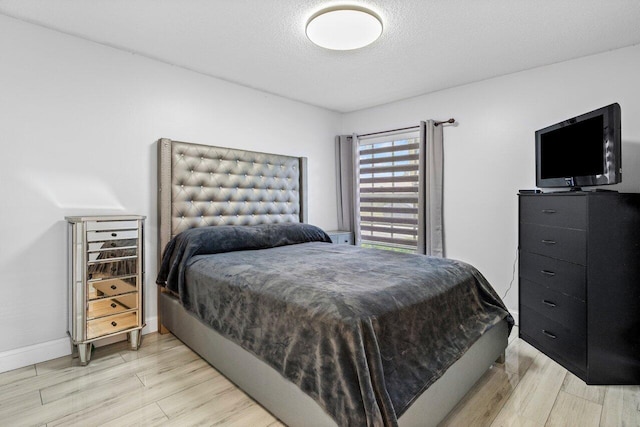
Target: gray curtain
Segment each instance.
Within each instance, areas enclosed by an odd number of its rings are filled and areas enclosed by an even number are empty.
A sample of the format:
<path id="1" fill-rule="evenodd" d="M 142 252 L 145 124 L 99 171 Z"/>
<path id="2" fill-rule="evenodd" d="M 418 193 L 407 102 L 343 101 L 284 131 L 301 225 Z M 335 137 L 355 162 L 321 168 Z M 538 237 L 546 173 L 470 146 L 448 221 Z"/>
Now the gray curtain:
<path id="1" fill-rule="evenodd" d="M 358 140 L 357 135 L 340 135 L 336 137 L 336 176 L 338 200 L 338 229 L 353 232 L 356 246 L 360 244 L 359 221 L 359 196 L 358 191 L 359 185 Z"/>
<path id="2" fill-rule="evenodd" d="M 423 188 L 419 197 L 419 212 L 423 214 L 423 218 L 419 220 L 418 239 L 418 252 L 431 256 L 444 257 L 443 218 L 442 212 L 443 206 L 443 168 L 444 164 L 443 133 L 442 125 L 436 126 L 433 120 L 420 123 L 420 171 Z"/>

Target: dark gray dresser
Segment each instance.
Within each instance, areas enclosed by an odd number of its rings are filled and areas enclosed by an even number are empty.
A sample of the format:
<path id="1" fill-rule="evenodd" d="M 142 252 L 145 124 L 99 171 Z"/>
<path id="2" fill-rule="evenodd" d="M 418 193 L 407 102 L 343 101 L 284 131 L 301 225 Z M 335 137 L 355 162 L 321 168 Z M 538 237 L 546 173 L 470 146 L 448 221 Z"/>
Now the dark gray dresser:
<path id="1" fill-rule="evenodd" d="M 626 194 L 614 192 L 564 192 L 540 194 L 519 194 L 519 303 L 520 337 L 552 358 L 589 384 L 640 384 L 640 194 Z"/>

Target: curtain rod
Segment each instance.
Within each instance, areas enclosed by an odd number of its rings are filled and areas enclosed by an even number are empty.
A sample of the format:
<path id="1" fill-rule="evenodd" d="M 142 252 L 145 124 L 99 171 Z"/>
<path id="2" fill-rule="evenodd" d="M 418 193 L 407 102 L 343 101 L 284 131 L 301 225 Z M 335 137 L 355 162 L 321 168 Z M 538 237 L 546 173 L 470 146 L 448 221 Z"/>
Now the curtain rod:
<path id="1" fill-rule="evenodd" d="M 441 121 L 435 122 L 435 126 L 436 126 L 447 123 L 451 124 L 455 123 L 455 119 L 454 118 L 450 118 L 450 119 L 443 121 Z"/>
<path id="2" fill-rule="evenodd" d="M 421 127 L 419 126 L 412 126 L 410 127 L 400 128 L 384 131 L 370 133 L 366 134 L 358 135 L 358 137 L 364 137 L 383 134 L 402 131 L 409 130 L 418 129 Z M 435 122 L 435 126 L 436 126 L 447 123 L 455 123 L 455 119 L 454 118 L 450 118 L 450 119 L 443 121 L 439 121 Z"/>

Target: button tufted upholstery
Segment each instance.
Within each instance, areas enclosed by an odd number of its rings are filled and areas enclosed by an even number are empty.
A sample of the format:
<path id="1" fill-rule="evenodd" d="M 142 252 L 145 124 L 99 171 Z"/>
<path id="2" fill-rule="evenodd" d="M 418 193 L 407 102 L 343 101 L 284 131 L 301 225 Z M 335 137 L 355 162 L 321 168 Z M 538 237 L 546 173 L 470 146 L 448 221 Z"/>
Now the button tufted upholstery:
<path id="1" fill-rule="evenodd" d="M 189 228 L 212 225 L 251 225 L 267 223 L 300 222 L 301 214 L 301 158 L 173 141 L 163 139 L 158 143 L 167 145 L 164 152 L 160 151 L 160 157 L 170 155 L 170 176 L 171 198 L 171 236 Z M 159 168 L 168 166 L 169 161 L 160 159 Z M 166 172 L 159 170 L 160 175 Z"/>

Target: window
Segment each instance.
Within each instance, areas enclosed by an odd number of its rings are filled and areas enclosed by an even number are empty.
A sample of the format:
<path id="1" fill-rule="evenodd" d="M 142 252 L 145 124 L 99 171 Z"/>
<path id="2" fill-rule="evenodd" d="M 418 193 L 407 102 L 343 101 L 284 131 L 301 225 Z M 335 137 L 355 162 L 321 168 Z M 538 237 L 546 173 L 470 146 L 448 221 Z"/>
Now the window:
<path id="1" fill-rule="evenodd" d="M 419 167 L 420 142 L 416 134 L 414 137 L 376 142 L 360 141 L 359 155 L 360 231 L 362 246 L 413 253 L 417 252 L 418 240 Z"/>

